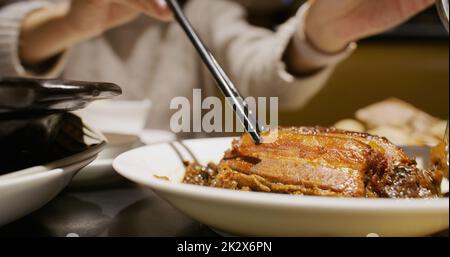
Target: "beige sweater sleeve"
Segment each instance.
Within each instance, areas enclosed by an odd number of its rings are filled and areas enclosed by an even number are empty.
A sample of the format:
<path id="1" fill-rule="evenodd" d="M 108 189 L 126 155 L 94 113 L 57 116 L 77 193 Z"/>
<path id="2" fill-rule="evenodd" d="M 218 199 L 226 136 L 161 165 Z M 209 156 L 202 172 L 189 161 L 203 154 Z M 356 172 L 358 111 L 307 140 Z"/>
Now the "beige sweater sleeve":
<path id="1" fill-rule="evenodd" d="M 316 51 L 301 35 L 302 31 L 297 35 L 302 27 L 303 18 L 309 6 L 304 6 L 297 15 L 278 28 L 276 32 L 250 25 L 247 21 L 244 9 L 239 5 L 227 0 L 192 0 L 187 7 L 186 11 L 194 26 L 204 39 L 232 79 L 243 95 L 248 96 L 256 96 L 279 97 L 280 108 L 287 109 L 295 109 L 304 106 L 325 84 L 336 64 L 347 57 L 352 51 L 353 47 L 335 56 L 327 56 Z M 297 77 L 289 73 L 283 61 L 283 56 L 294 35 L 296 35 L 295 44 L 298 50 L 304 52 L 303 58 L 312 58 L 311 62 L 324 65 L 323 69 L 309 76 Z"/>
<path id="2" fill-rule="evenodd" d="M 304 12 L 300 11 L 298 16 L 291 19 L 280 27 L 276 32 L 252 26 L 246 22 L 246 13 L 241 6 L 228 0 L 190 0 L 186 7 L 186 11 L 194 26 L 205 40 L 240 90 L 246 96 L 259 96 L 280 97 L 280 107 L 292 109 L 301 107 L 319 91 L 326 82 L 335 65 L 347 56 L 351 51 L 335 56 L 326 56 L 314 50 L 301 35 L 302 19 Z M 24 17 L 33 11 L 53 3 L 58 0 L 34 1 L 17 2 L 0 10 L 0 76 L 27 76 L 56 77 L 64 70 L 67 55 L 61 56 L 41 73 L 37 73 L 21 64 L 19 56 L 20 38 L 20 27 Z M 309 59 L 313 63 L 326 67 L 318 72 L 309 76 L 297 77 L 288 73 L 282 58 L 288 45 L 293 39 L 297 48 L 304 58 Z"/>
<path id="3" fill-rule="evenodd" d="M 20 37 L 21 25 L 26 16 L 32 12 L 42 8 L 45 8 L 61 0 L 47 0 L 45 1 L 24 1 L 11 4 L 0 9 L 0 76 L 40 77 L 58 77 L 64 69 L 68 54 L 64 53 L 54 58 L 44 65 L 46 67 L 39 67 L 39 69 L 34 69 L 30 67 L 25 67 L 21 62 L 19 55 L 19 49 L 21 44 Z"/>

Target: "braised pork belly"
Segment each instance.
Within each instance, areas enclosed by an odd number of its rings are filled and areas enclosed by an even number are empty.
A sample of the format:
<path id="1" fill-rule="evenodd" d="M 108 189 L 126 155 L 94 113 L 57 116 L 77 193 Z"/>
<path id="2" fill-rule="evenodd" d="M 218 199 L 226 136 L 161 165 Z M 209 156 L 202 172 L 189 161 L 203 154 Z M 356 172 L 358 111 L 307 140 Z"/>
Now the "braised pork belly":
<path id="1" fill-rule="evenodd" d="M 245 134 L 240 139 L 233 141 L 231 149 L 227 151 L 219 165 L 211 164 L 205 167 L 195 163 L 188 164 L 184 183 L 238 190 L 304 195 L 343 197 L 398 198 L 424 198 L 440 196 L 440 186 L 443 175 L 439 170 L 423 170 L 418 168 L 415 161 L 409 158 L 403 150 L 391 143 L 386 139 L 363 133 L 348 132 L 332 128 L 308 127 L 298 128 L 279 128 L 277 139 L 273 142 L 259 145 L 255 145 L 249 135 Z"/>

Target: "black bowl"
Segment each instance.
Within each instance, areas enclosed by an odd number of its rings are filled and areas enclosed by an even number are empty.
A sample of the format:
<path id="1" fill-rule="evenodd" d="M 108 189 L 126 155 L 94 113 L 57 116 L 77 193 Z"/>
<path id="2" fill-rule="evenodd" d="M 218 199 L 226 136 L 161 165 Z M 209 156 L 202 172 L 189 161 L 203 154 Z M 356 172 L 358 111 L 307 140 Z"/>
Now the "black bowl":
<path id="1" fill-rule="evenodd" d="M 80 118 L 67 112 L 83 108 L 89 103 L 95 100 L 111 98 L 121 94 L 121 88 L 114 84 L 107 83 L 49 80 L 8 78 L 0 80 L 0 175 L 9 172 L 47 163 L 86 150 L 87 145 L 83 140 L 83 124 Z"/>
<path id="2" fill-rule="evenodd" d="M 48 163 L 87 150 L 88 144 L 84 143 L 83 128 L 84 125 L 79 117 L 69 113 L 60 113 L 40 116 L 20 117 L 6 121 L 0 121 L 0 175 L 14 171 Z"/>

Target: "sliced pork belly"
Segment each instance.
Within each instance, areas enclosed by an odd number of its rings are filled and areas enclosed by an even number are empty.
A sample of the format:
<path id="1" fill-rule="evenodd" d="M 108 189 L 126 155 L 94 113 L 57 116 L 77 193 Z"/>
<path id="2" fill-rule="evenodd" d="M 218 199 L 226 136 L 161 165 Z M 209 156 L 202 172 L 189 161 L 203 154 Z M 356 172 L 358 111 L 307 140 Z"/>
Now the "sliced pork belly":
<path id="1" fill-rule="evenodd" d="M 348 132 L 330 128 L 308 127 L 299 128 L 279 128 L 276 141 L 259 145 L 255 145 L 249 135 L 244 135 L 239 139 L 234 141 L 230 150 L 226 152 L 223 159 L 217 167 L 217 171 L 213 178 L 209 177 L 209 186 L 241 190 L 307 195 L 347 197 L 423 198 L 439 196 L 442 177 L 439 172 L 418 169 L 414 160 L 410 159 L 402 150 L 385 139 L 367 134 Z"/>

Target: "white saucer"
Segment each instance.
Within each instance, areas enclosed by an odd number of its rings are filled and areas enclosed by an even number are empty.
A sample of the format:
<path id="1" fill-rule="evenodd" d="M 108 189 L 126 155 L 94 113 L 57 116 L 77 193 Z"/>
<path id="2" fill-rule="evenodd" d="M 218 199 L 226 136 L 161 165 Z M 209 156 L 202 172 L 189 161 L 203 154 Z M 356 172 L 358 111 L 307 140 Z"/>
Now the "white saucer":
<path id="1" fill-rule="evenodd" d="M 176 135 L 173 133 L 169 131 L 159 130 L 144 130 L 140 135 L 141 140 L 145 145 L 149 145 L 161 143 L 171 142 L 176 140 Z"/>
<path id="2" fill-rule="evenodd" d="M 113 169 L 112 164 L 115 157 L 127 151 L 141 146 L 174 141 L 176 139 L 176 135 L 168 131 L 158 130 L 144 130 L 139 136 L 114 134 L 111 138 L 111 134 L 106 133 L 105 135 L 110 141 L 110 142 L 102 153 L 100 153 L 98 159 L 93 162 L 88 166 L 81 170 L 73 179 L 70 185 L 71 188 L 77 188 L 97 186 L 111 184 L 119 181 L 123 179 L 123 177 L 117 174 Z"/>

